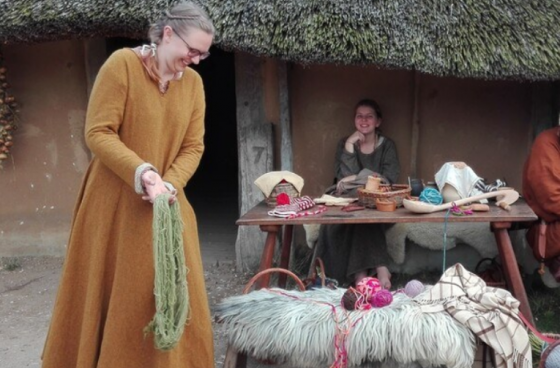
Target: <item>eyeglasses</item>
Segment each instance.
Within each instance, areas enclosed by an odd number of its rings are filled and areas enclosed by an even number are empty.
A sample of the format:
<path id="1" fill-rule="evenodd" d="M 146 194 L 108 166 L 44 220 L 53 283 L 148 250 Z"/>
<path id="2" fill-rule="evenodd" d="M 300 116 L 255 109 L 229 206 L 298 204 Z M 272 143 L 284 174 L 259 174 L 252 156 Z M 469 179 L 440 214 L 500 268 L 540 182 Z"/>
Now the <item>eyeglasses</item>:
<path id="1" fill-rule="evenodd" d="M 179 34 L 173 30 L 174 34 L 176 35 L 184 42 L 188 49 L 188 56 L 191 57 L 199 57 L 202 61 L 210 56 L 210 52 L 202 52 L 199 50 L 192 48 Z"/>

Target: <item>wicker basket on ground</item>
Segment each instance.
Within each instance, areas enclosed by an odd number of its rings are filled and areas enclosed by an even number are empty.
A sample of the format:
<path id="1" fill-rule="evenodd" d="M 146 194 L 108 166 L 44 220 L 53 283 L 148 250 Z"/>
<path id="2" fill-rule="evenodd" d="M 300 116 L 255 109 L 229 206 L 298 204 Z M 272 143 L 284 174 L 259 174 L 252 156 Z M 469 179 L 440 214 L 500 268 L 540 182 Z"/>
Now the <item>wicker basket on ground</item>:
<path id="1" fill-rule="evenodd" d="M 392 200 L 396 202 L 397 208 L 402 206 L 403 199 L 410 197 L 411 189 L 407 184 L 401 184 L 385 185 L 381 184 L 378 191 L 370 191 L 363 188 L 358 188 L 358 198 L 360 205 L 361 205 L 367 208 L 376 208 L 376 199 L 383 199 Z"/>
<path id="2" fill-rule="evenodd" d="M 289 198 L 295 198 L 300 196 L 300 194 L 294 186 L 290 183 L 284 182 L 285 183 L 280 183 L 275 186 L 272 191 L 270 195 L 266 199 L 267 206 L 274 207 L 277 205 L 276 197 L 281 193 L 285 193 L 291 197 Z"/>
<path id="3" fill-rule="evenodd" d="M 538 362 L 538 368 L 556 368 L 560 367 L 560 334 L 552 333 L 540 333 L 540 336 L 537 336 L 534 331 L 529 336 L 534 359 L 536 358 Z M 543 341 L 542 338 L 545 338 L 549 341 Z M 537 364 L 533 364 L 534 368 Z"/>

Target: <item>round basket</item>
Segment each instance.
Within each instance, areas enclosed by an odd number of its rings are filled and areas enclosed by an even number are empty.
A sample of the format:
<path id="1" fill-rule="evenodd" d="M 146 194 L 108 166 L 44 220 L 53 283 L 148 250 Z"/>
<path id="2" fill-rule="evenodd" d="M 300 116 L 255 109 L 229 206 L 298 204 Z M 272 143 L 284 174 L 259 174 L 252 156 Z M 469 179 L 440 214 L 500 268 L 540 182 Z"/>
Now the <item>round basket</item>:
<path id="1" fill-rule="evenodd" d="M 506 289 L 506 284 L 504 274 L 501 265 L 497 262 L 495 258 L 484 258 L 479 261 L 475 267 L 475 274 L 482 278 L 485 282 L 488 287 L 493 287 Z"/>
<path id="2" fill-rule="evenodd" d="M 293 278 L 297 286 L 300 291 L 305 291 L 306 289 L 304 284 L 299 278 L 299 277 L 292 272 L 286 269 L 282 268 L 269 268 L 259 272 L 250 279 L 243 290 L 243 294 L 246 294 L 250 292 L 253 285 L 261 276 L 271 273 L 283 273 Z"/>
<path id="3" fill-rule="evenodd" d="M 397 208 L 402 206 L 403 199 L 410 197 L 411 189 L 407 184 L 395 184 L 393 185 L 380 185 L 379 190 L 377 191 L 370 191 L 363 188 L 358 188 L 358 198 L 359 204 L 365 207 L 370 208 L 376 208 L 376 199 L 385 199 L 395 201 Z"/>
<path id="4" fill-rule="evenodd" d="M 273 189 L 270 195 L 266 199 L 267 206 L 274 207 L 277 205 L 276 197 L 281 193 L 285 193 L 290 196 L 290 198 L 300 197 L 300 194 L 294 186 L 290 183 L 278 183 Z"/>
<path id="5" fill-rule="evenodd" d="M 546 349 L 542 351 L 538 367 L 541 368 L 552 368 L 558 366 L 558 357 L 559 355 L 557 349 L 560 349 L 560 335 L 552 333 L 543 333 L 547 338 L 555 340 L 554 342 L 550 343 Z M 547 360 L 552 353 L 554 354 L 554 362 L 547 362 Z"/>

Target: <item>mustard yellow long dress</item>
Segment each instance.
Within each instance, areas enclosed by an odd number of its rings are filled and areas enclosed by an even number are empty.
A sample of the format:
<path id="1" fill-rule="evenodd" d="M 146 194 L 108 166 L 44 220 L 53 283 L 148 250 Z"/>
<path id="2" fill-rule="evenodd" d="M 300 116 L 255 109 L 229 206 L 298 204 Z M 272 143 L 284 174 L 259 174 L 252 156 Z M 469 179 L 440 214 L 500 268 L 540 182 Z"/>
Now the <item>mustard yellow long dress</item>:
<path id="1" fill-rule="evenodd" d="M 85 176 L 77 203 L 60 286 L 43 355 L 43 368 L 214 368 L 212 330 L 202 266 L 195 215 L 182 190 L 197 168 L 203 151 L 205 99 L 201 77 L 188 67 L 181 79 L 171 82 L 165 95 L 160 92 L 157 83 L 149 77 L 139 57 L 130 49 L 123 49 L 114 53 L 100 70 L 90 99 L 86 121 L 86 143 L 95 155 Z M 144 336 L 143 331 L 154 315 L 154 265 L 152 251 L 152 205 L 134 191 L 135 169 L 146 161 L 156 167 L 163 179 L 179 190 L 178 198 L 184 223 L 184 245 L 186 261 L 189 272 L 187 276 L 190 306 L 190 320 L 178 345 L 171 351 L 163 352 L 154 348 L 152 335 Z"/>

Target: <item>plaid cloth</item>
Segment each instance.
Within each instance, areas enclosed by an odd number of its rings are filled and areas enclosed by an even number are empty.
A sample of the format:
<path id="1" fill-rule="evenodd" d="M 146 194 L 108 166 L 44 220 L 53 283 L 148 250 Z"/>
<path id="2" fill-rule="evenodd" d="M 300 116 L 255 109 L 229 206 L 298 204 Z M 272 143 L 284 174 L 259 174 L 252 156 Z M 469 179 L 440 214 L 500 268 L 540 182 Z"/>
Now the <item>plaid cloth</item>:
<path id="1" fill-rule="evenodd" d="M 466 326 L 477 336 L 495 351 L 496 368 L 532 368 L 532 362 L 531 349 L 528 334 L 519 316 L 518 308 L 520 303 L 508 291 L 498 288 L 487 287 L 484 281 L 476 275 L 468 271 L 460 264 L 457 264 L 447 270 L 438 282 L 431 288 L 416 297 L 415 300 L 422 305 L 422 312 L 429 313 L 446 311 L 456 320 Z"/>

